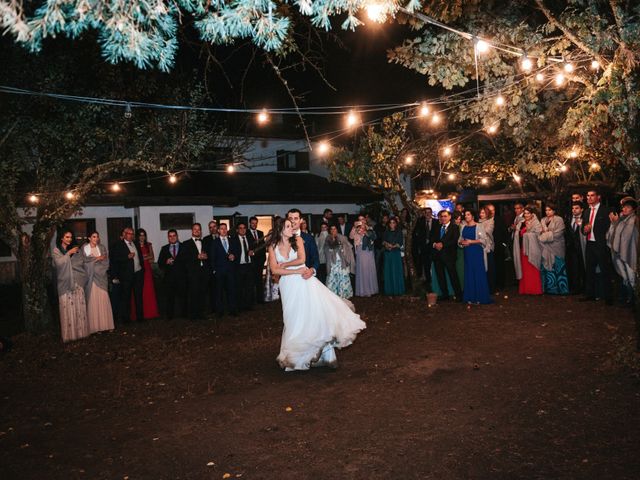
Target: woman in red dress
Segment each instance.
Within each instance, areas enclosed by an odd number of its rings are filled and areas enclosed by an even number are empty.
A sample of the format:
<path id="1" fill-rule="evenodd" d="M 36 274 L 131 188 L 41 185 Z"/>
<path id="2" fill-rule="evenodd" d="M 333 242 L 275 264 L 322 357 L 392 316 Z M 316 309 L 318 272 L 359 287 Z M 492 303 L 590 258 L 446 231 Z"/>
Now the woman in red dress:
<path id="1" fill-rule="evenodd" d="M 526 206 L 523 213 L 524 221 L 519 224 L 515 240 L 518 244 L 514 246 L 514 260 L 516 272 L 516 276 L 519 280 L 519 293 L 525 295 L 540 295 L 543 293 L 541 272 L 540 269 L 542 261 L 542 249 L 539 240 L 539 235 L 542 229 L 541 225 L 535 213 L 535 208 L 531 206 Z"/>
<path id="2" fill-rule="evenodd" d="M 140 228 L 136 231 L 136 241 L 139 243 L 143 257 L 144 263 L 143 305 L 143 309 L 144 319 L 150 319 L 159 317 L 159 313 L 154 284 L 152 266 L 155 257 L 151 243 L 147 241 L 147 234 L 144 229 Z M 135 308 L 131 308 L 132 317 L 135 321 Z M 132 306 L 134 301 L 132 296 Z"/>

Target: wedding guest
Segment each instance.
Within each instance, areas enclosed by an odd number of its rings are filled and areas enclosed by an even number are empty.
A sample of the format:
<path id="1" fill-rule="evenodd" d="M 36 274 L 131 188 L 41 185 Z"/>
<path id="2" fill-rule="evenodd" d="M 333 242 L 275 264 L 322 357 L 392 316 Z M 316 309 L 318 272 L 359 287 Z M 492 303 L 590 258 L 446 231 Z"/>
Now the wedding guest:
<path id="1" fill-rule="evenodd" d="M 87 310 L 84 291 L 86 280 L 83 255 L 79 253 L 79 247 L 73 245 L 73 233 L 69 230 L 65 230 L 58 236 L 58 240 L 52 254 L 53 261 L 55 265 L 62 341 L 66 342 L 89 336 L 89 327 L 87 317 Z"/>
<path id="2" fill-rule="evenodd" d="M 510 235 L 511 244 L 512 258 L 514 262 L 514 269 L 516 272 L 516 280 L 518 280 L 518 271 L 515 265 L 516 261 L 516 257 L 520 254 L 516 255 L 516 243 L 521 242 L 517 235 L 518 228 L 520 224 L 524 221 L 524 204 L 521 202 L 514 202 L 514 217 L 512 222 L 508 228 Z M 518 253 L 520 250 L 518 247 Z"/>
<path id="3" fill-rule="evenodd" d="M 126 227 L 123 231 L 123 239 L 115 243 L 111 249 L 110 262 L 110 270 L 113 278 L 119 282 L 121 294 L 120 295 L 119 322 L 127 323 L 131 321 L 131 298 L 133 293 L 135 308 L 136 319 L 144 320 L 143 303 L 144 268 L 143 256 L 138 243 L 134 241 L 134 230 L 130 227 Z"/>
<path id="4" fill-rule="evenodd" d="M 384 267 L 384 253 L 385 249 L 383 246 L 383 237 L 388 227 L 389 216 L 387 213 L 383 213 L 380 218 L 380 221 L 373 227 L 376 234 L 376 239 L 374 243 L 376 259 L 376 266 L 377 270 L 379 291 L 384 291 L 383 285 L 384 281 L 384 277 L 383 273 Z"/>
<path id="5" fill-rule="evenodd" d="M 309 234 L 310 233 L 308 227 L 307 221 L 305 219 L 301 219 L 300 222 L 300 231 L 303 233 Z"/>
<path id="6" fill-rule="evenodd" d="M 350 298 L 354 295 L 350 279 L 350 274 L 355 272 L 355 261 L 351 244 L 346 236 L 339 234 L 337 226 L 331 226 L 329 230 L 329 235 L 325 241 L 324 247 L 327 266 L 327 277 L 326 286 L 337 295 L 343 298 Z"/>
<path id="7" fill-rule="evenodd" d="M 446 275 L 448 275 L 457 300 L 462 300 L 462 291 L 456 267 L 458 252 L 458 242 L 460 234 L 460 227 L 451 221 L 451 213 L 446 210 L 441 210 L 438 215 L 440 223 L 433 228 L 431 238 L 432 250 L 432 257 L 439 285 L 442 291 L 442 300 L 449 300 L 449 291 L 445 287 L 447 284 L 447 279 Z"/>
<path id="8" fill-rule="evenodd" d="M 429 239 L 433 222 L 433 212 L 431 208 L 427 207 L 422 210 L 420 217 L 417 219 L 412 236 L 413 242 L 414 263 L 417 275 L 420 276 L 424 272 L 425 283 L 430 291 L 431 285 L 431 247 Z"/>
<path id="9" fill-rule="evenodd" d="M 486 206 L 480 208 L 479 213 L 479 222 L 482 226 L 486 235 L 485 241 L 483 244 L 487 259 L 487 268 L 486 270 L 489 287 L 489 291 L 491 294 L 495 293 L 496 283 L 496 273 L 494 249 L 495 249 L 494 237 L 495 225 L 494 219 L 488 207 Z"/>
<path id="10" fill-rule="evenodd" d="M 255 303 L 255 271 L 252 263 L 254 254 L 255 245 L 252 237 L 247 234 L 246 223 L 242 222 L 237 225 L 237 240 L 240 246 L 238 258 L 238 262 L 236 266 L 236 286 L 238 305 L 239 310 L 244 311 L 252 309 Z"/>
<path id="11" fill-rule="evenodd" d="M 349 235 L 352 227 L 352 225 L 346 221 L 345 215 L 342 214 L 337 217 L 338 221 L 337 225 L 338 231 L 339 234 L 348 238 Z"/>
<path id="12" fill-rule="evenodd" d="M 155 257 L 152 245 L 147 239 L 147 234 L 144 229 L 140 228 L 136 232 L 136 241 L 140 248 L 144 264 L 143 304 L 144 320 L 160 317 L 159 314 L 152 267 Z M 132 302 L 136 301 L 132 296 Z M 134 315 L 133 320 L 137 319 Z"/>
<path id="13" fill-rule="evenodd" d="M 487 273 L 487 268 L 488 264 L 487 259 L 488 254 L 487 249 L 487 245 L 489 242 L 489 237 L 484 228 L 485 223 L 476 223 L 476 213 L 470 209 L 465 210 L 465 224 L 462 229 L 460 236 L 459 243 L 463 248 L 464 266 L 464 276 L 463 299 L 464 302 L 476 304 L 486 304 L 491 303 Z"/>
<path id="14" fill-rule="evenodd" d="M 216 310 L 216 288 L 215 284 L 216 280 L 210 263 L 210 259 L 207 259 L 208 267 L 208 286 L 209 310 L 211 314 L 214 314 Z M 202 248 L 204 252 L 210 252 L 212 242 L 218 237 L 218 225 L 216 220 L 212 219 L 208 224 L 209 235 L 202 238 Z"/>
<path id="15" fill-rule="evenodd" d="M 375 264 L 374 243 L 376 235 L 372 228 L 369 227 L 364 216 L 362 214 L 355 223 L 350 235 L 354 242 L 356 257 L 356 266 L 355 281 L 356 287 L 355 292 L 356 296 L 367 297 L 378 293 L 377 273 Z"/>
<path id="16" fill-rule="evenodd" d="M 555 205 L 551 203 L 547 203 L 545 207 L 545 216 L 541 222 L 541 232 L 539 236 L 542 250 L 542 265 L 541 272 L 544 292 L 550 294 L 565 295 L 569 293 L 569 289 L 565 259 L 565 231 L 564 221 L 556 213 L 557 210 Z"/>
<path id="17" fill-rule="evenodd" d="M 612 257 L 615 270 L 622 279 L 622 299 L 624 304 L 632 305 L 634 297 L 635 279 L 637 264 L 637 254 L 638 230 L 636 213 L 637 207 L 637 203 L 635 199 L 631 197 L 624 197 L 621 201 L 622 211 L 620 215 L 611 212 L 611 226 L 607 235 L 607 243 L 612 253 Z"/>
<path id="18" fill-rule="evenodd" d="M 585 260 L 586 238 L 581 229 L 584 206 L 581 202 L 572 202 L 572 213 L 567 222 L 565 229 L 565 236 L 567 273 L 569 284 L 569 290 L 571 294 L 576 294 L 584 292 L 585 272 Z"/>
<path id="19" fill-rule="evenodd" d="M 191 231 L 191 237 L 181 244 L 182 253 L 187 276 L 187 292 L 189 316 L 190 320 L 196 320 L 204 318 L 204 310 L 207 297 L 208 283 L 211 266 L 209 259 L 210 252 L 205 251 L 201 235 L 201 223 L 193 223 Z M 218 239 L 212 242 L 213 246 Z M 223 228 L 220 224 L 219 231 Z"/>
<path id="20" fill-rule="evenodd" d="M 105 246 L 100 243 L 100 237 L 98 232 L 93 231 L 89 237 L 89 242 L 82 247 L 82 251 L 84 262 L 84 267 L 87 280 L 85 291 L 85 297 L 87 305 L 87 313 L 89 333 L 110 330 L 114 330 L 114 321 L 111 303 L 109 298 L 108 287 L 109 280 L 107 272 L 109 268 L 108 254 Z"/>
<path id="21" fill-rule="evenodd" d="M 600 192 L 596 189 L 590 189 L 587 193 L 588 208 L 583 212 L 582 223 L 582 230 L 586 237 L 586 249 L 585 264 L 586 276 L 584 301 L 596 300 L 596 272 L 599 267 L 601 273 L 606 305 L 613 305 L 614 285 L 614 277 L 611 253 L 606 241 L 606 234 L 609 229 L 610 223 L 609 213 L 610 209 L 602 205 Z"/>
<path id="22" fill-rule="evenodd" d="M 164 274 L 164 284 L 165 314 L 167 319 L 173 320 L 177 303 L 179 307 L 179 316 L 187 316 L 187 297 L 186 292 L 187 276 L 184 259 L 184 255 L 181 242 L 179 242 L 178 233 L 175 229 L 170 229 L 167 234 L 168 239 L 168 243 L 162 247 L 158 258 L 158 265 Z"/>
<path id="23" fill-rule="evenodd" d="M 255 294 L 256 302 L 260 304 L 264 303 L 263 288 L 263 272 L 266 259 L 266 245 L 264 241 L 264 233 L 260 230 L 258 230 L 258 218 L 254 216 L 249 219 L 249 227 L 248 234 L 252 239 L 254 245 L 253 248 L 253 253 L 252 262 L 254 269 L 254 276 Z"/>
<path id="24" fill-rule="evenodd" d="M 326 208 L 323 213 L 323 217 L 322 218 L 321 223 L 325 223 L 328 225 L 327 226 L 335 224 L 335 220 L 333 218 L 333 212 L 330 208 Z"/>
<path id="25" fill-rule="evenodd" d="M 398 221 L 395 217 L 389 218 L 388 228 L 383 235 L 384 259 L 383 269 L 384 281 L 384 294 L 392 296 L 405 294 L 404 273 L 402 257 L 402 250 L 404 246 L 404 241 L 401 229 L 399 228 Z"/>
<path id="26" fill-rule="evenodd" d="M 326 283 L 327 271 L 326 258 L 324 249 L 324 245 L 326 240 L 329 235 L 329 224 L 323 221 L 320 226 L 320 232 L 315 238 L 318 250 L 319 256 L 319 267 L 317 275 L 318 279 L 323 283 Z"/>
<path id="27" fill-rule="evenodd" d="M 540 266 L 542 262 L 542 251 L 539 238 L 542 228 L 536 214 L 535 208 L 531 206 L 526 206 L 523 210 L 523 221 L 515 224 L 514 257 L 514 264 L 516 275 L 516 279 L 519 280 L 519 293 L 525 295 L 539 295 L 543 294 Z"/>
<path id="28" fill-rule="evenodd" d="M 227 225 L 221 224 L 219 227 L 219 237 L 213 241 L 210 252 L 211 262 L 216 278 L 217 297 L 216 304 L 218 309 L 216 313 L 217 317 L 222 317 L 225 312 L 225 302 L 226 304 L 226 309 L 231 316 L 236 316 L 238 312 L 237 293 L 236 276 L 237 266 L 239 262 L 241 246 L 237 237 L 229 237 L 228 232 Z"/>
<path id="29" fill-rule="evenodd" d="M 456 259 L 456 271 L 461 286 L 465 285 L 464 284 L 464 259 L 463 248 L 458 243 L 458 247 Z M 459 227 L 460 233 L 466 224 L 464 218 L 464 212 L 454 211 L 452 216 L 454 224 Z M 453 291 L 453 288 L 450 284 L 450 291 Z"/>
<path id="30" fill-rule="evenodd" d="M 280 299 L 279 290 L 279 277 L 271 272 L 270 267 L 270 262 L 266 262 L 266 270 L 263 291 L 263 297 L 265 302 L 270 302 L 278 300 Z M 273 233 L 273 229 L 265 235 L 264 240 L 265 244 L 269 246 Z M 275 225 L 281 217 L 275 216 L 273 219 L 273 224 Z"/>
<path id="31" fill-rule="evenodd" d="M 505 286 L 505 263 L 507 251 L 506 250 L 508 243 L 509 236 L 506 222 L 504 220 L 503 216 L 496 213 L 496 207 L 492 204 L 486 204 L 486 208 L 489 214 L 489 218 L 493 219 L 494 223 L 493 238 L 493 256 L 495 267 L 495 283 L 492 292 L 496 289 L 503 289 Z"/>
<path id="32" fill-rule="evenodd" d="M 438 298 L 455 296 L 455 292 L 451 282 L 449 275 L 445 269 L 446 288 L 444 289 L 440 286 L 435 265 L 432 261 L 431 272 L 431 291 L 437 294 Z M 463 248 L 458 242 L 458 248 L 456 256 L 456 272 L 461 286 L 464 286 L 464 257 Z M 452 216 L 453 222 L 461 232 L 465 225 L 463 214 L 458 211 L 454 211 Z M 434 228 L 440 228 L 440 223 L 434 222 Z M 430 248 L 434 248 L 432 246 L 430 240 Z"/>

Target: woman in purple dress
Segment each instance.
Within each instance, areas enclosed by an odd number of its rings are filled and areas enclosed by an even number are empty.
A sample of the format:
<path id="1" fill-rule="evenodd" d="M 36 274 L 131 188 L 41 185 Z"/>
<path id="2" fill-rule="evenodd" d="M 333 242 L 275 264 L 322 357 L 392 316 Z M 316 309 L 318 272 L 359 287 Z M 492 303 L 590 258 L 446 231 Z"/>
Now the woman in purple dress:
<path id="1" fill-rule="evenodd" d="M 372 228 L 367 226 L 364 216 L 360 216 L 357 222 L 355 222 L 350 234 L 350 238 L 354 241 L 356 256 L 356 287 L 355 296 L 368 297 L 378 293 L 378 287 L 374 248 L 374 242 L 376 235 Z"/>

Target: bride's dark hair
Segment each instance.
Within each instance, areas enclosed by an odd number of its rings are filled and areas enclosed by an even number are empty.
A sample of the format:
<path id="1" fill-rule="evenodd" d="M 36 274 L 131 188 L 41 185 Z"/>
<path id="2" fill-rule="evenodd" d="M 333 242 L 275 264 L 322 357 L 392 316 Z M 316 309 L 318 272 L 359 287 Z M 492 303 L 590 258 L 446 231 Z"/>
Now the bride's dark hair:
<path id="1" fill-rule="evenodd" d="M 273 229 L 268 233 L 269 239 L 268 246 L 272 246 L 274 249 L 277 248 L 277 244 L 282 240 L 284 227 L 285 227 L 285 222 L 288 221 L 286 218 L 277 218 L 274 223 Z M 293 234 L 289 240 L 290 244 L 294 251 L 297 251 L 297 245 L 296 238 Z"/>

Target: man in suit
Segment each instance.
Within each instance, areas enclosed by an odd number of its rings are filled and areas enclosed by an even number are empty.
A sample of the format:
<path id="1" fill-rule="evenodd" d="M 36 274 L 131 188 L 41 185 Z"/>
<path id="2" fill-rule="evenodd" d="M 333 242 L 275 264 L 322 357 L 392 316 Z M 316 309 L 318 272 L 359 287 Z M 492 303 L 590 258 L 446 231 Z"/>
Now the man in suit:
<path id="1" fill-rule="evenodd" d="M 258 224 L 258 220 L 255 216 L 250 218 L 249 223 L 249 229 L 248 234 L 253 244 L 253 253 L 252 260 L 254 271 L 254 280 L 256 300 L 259 304 L 264 303 L 263 288 L 263 271 L 266 261 L 266 246 L 264 240 L 264 233 L 260 230 L 257 229 Z"/>
<path id="2" fill-rule="evenodd" d="M 333 212 L 331 209 L 327 208 L 323 211 L 323 215 L 322 219 L 320 223 L 325 223 L 329 226 L 336 224 L 335 220 L 333 218 Z"/>
<path id="3" fill-rule="evenodd" d="M 189 316 L 192 320 L 202 319 L 204 315 L 204 309 L 206 302 L 209 277 L 209 269 L 208 254 L 204 248 L 201 236 L 201 226 L 199 222 L 192 225 L 191 238 L 182 243 L 183 258 L 187 276 L 187 292 Z"/>
<path id="4" fill-rule="evenodd" d="M 208 273 L 209 271 L 208 286 L 210 313 L 213 314 L 216 312 L 216 297 L 215 276 L 213 273 L 213 269 L 211 266 L 211 259 L 207 258 L 208 266 Z M 217 221 L 214 219 L 209 222 L 208 226 L 209 234 L 202 239 L 203 251 L 208 253 L 211 249 L 211 245 L 214 239 L 218 237 L 218 228 Z"/>
<path id="5" fill-rule="evenodd" d="M 301 210 L 294 208 L 287 211 L 287 219 L 291 222 L 294 235 L 298 235 L 303 239 L 305 252 L 305 264 L 308 269 L 302 276 L 303 278 L 307 279 L 315 275 L 319 268 L 319 254 L 315 240 L 311 234 L 302 232 L 300 230 Z"/>
<path id="6" fill-rule="evenodd" d="M 449 300 L 449 295 L 445 273 L 445 270 L 448 274 L 457 300 L 462 300 L 462 291 L 456 269 L 456 264 L 458 249 L 458 242 L 460 231 L 457 225 L 451 221 L 451 212 L 442 209 L 439 213 L 439 224 L 435 225 L 431 232 L 432 256 L 439 284 L 443 293 L 442 300 Z"/>
<path id="7" fill-rule="evenodd" d="M 577 201 L 572 203 L 572 211 L 565 224 L 566 263 L 570 294 L 576 294 L 584 292 L 585 270 L 585 263 L 586 237 L 582 232 L 582 217 L 584 210 L 584 206 L 582 202 Z"/>
<path id="8" fill-rule="evenodd" d="M 236 316 L 238 311 L 236 287 L 236 272 L 240 257 L 240 245 L 237 237 L 230 237 L 228 234 L 228 229 L 226 224 L 221 224 L 218 229 L 219 236 L 212 243 L 210 249 L 211 263 L 216 279 L 216 316 L 223 317 L 225 310 L 225 300 L 226 298 L 227 310 L 232 316 Z"/>
<path id="9" fill-rule="evenodd" d="M 609 214 L 611 210 L 600 203 L 601 199 L 600 192 L 596 189 L 590 189 L 586 195 L 588 207 L 582 214 L 582 231 L 586 237 L 585 274 L 585 296 L 582 300 L 596 300 L 596 268 L 600 268 L 606 304 L 613 305 L 614 287 L 615 280 L 610 250 L 606 242 L 606 235 L 610 225 Z"/>
<path id="10" fill-rule="evenodd" d="M 345 216 L 346 215 L 338 215 L 338 221 L 337 225 L 339 234 L 349 238 L 350 233 L 352 228 L 352 225 L 346 221 Z"/>
<path id="11" fill-rule="evenodd" d="M 240 222 L 236 227 L 237 239 L 240 245 L 240 250 L 236 272 L 236 280 L 238 303 L 239 310 L 244 311 L 252 309 L 255 302 L 255 271 L 253 263 L 255 256 L 255 245 L 252 236 L 248 235 L 247 231 L 247 227 L 244 222 Z"/>
<path id="12" fill-rule="evenodd" d="M 178 238 L 178 232 L 174 229 L 170 229 L 167 234 L 169 243 L 163 246 L 160 251 L 158 259 L 158 266 L 163 271 L 164 277 L 164 296 L 166 304 L 165 311 L 166 318 L 170 320 L 174 318 L 176 301 L 180 307 L 179 316 L 187 316 L 187 308 L 186 289 L 187 277 L 182 246 Z"/>
<path id="13" fill-rule="evenodd" d="M 425 283 L 430 290 L 431 285 L 431 265 L 432 261 L 431 256 L 432 247 L 430 242 L 430 238 L 433 221 L 433 210 L 429 207 L 422 209 L 422 215 L 417 219 L 413 234 L 413 243 L 414 263 L 419 277 L 424 270 Z"/>
<path id="14" fill-rule="evenodd" d="M 486 207 L 489 212 L 490 218 L 494 218 L 494 249 L 495 271 L 496 275 L 495 280 L 495 284 L 496 288 L 501 289 L 505 287 L 505 260 L 506 246 L 508 242 L 508 231 L 502 215 L 496 214 L 496 207 L 492 204 L 487 204 Z"/>
<path id="15" fill-rule="evenodd" d="M 113 279 L 118 281 L 120 285 L 119 316 L 120 322 L 127 323 L 131 321 L 130 311 L 131 305 L 131 298 L 133 294 L 136 311 L 136 318 L 140 321 L 144 321 L 143 307 L 144 260 L 138 243 L 134 241 L 134 230 L 130 227 L 123 229 L 123 239 L 115 243 L 112 249 L 110 257 L 110 270 Z"/>

